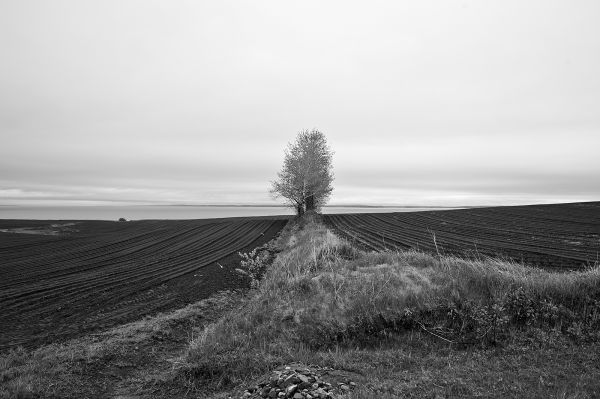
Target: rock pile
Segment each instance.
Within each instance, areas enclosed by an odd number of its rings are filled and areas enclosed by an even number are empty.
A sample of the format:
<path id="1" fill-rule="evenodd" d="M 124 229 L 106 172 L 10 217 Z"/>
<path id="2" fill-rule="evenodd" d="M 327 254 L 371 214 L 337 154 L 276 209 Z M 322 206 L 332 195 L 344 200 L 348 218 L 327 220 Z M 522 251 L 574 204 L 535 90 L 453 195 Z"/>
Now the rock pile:
<path id="1" fill-rule="evenodd" d="M 260 383 L 244 392 L 241 399 L 254 398 L 317 399 L 333 399 L 338 397 L 338 395 L 350 391 L 356 387 L 356 383 L 349 380 L 332 384 L 323 380 L 322 376 L 328 372 L 329 368 L 320 368 L 319 371 L 312 371 L 310 368 L 292 367 L 287 366 L 282 370 L 276 370 L 268 380 Z"/>

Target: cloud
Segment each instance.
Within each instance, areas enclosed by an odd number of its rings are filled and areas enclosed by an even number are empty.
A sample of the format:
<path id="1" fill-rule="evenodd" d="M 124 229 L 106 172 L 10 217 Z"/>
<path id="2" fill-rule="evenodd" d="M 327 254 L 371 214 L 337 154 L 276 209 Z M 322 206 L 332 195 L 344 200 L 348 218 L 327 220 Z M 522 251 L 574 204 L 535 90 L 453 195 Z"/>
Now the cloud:
<path id="1" fill-rule="evenodd" d="M 600 190 L 592 183 L 600 178 L 600 108 L 600 28 L 596 21 L 600 6 L 597 1 L 554 1 L 457 2 L 437 0 L 418 2 L 303 2 L 295 4 L 272 1 L 244 3 L 216 2 L 107 1 L 95 3 L 61 0 L 57 1 L 9 2 L 0 3 L 0 144 L 0 203 L 30 200 L 81 201 L 269 202 L 268 185 L 281 165 L 284 147 L 300 129 L 316 127 L 325 132 L 335 152 L 336 184 L 332 202 L 506 201 L 545 201 L 549 199 L 598 199 Z"/>

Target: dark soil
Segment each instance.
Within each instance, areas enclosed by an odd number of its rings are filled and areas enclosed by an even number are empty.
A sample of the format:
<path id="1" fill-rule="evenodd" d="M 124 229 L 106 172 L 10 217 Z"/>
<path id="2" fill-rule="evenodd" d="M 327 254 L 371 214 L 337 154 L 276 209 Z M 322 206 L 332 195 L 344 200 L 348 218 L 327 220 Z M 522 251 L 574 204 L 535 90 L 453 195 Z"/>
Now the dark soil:
<path id="1" fill-rule="evenodd" d="M 0 233 L 0 303 L 4 313 L 0 329 L 0 350 L 20 345 L 30 349 L 46 344 L 60 342 L 103 330 L 161 312 L 167 312 L 206 298 L 217 292 L 248 287 L 249 283 L 247 278 L 235 272 L 239 265 L 240 259 L 236 252 L 247 252 L 267 242 L 275 236 L 286 223 L 285 219 L 269 221 L 265 228 L 256 230 L 253 237 L 226 244 L 222 256 L 208 263 L 199 258 L 197 262 L 198 268 L 190 267 L 191 271 L 173 278 L 165 277 L 132 282 L 117 288 L 119 275 L 117 270 L 114 287 L 110 285 L 82 293 L 74 298 L 57 294 L 53 296 L 40 296 L 35 303 L 26 296 L 20 303 L 19 287 L 27 288 L 44 282 L 44 278 L 35 279 L 35 275 L 21 278 L 16 267 L 21 264 L 44 270 L 43 254 L 35 254 L 35 250 L 66 250 L 65 263 L 72 247 L 89 245 L 92 249 L 97 241 L 102 249 L 108 235 L 112 238 L 127 234 L 136 222 L 119 223 L 115 222 L 79 222 L 73 227 L 80 231 L 59 236 L 7 233 Z M 136 233 L 155 230 L 178 231 L 202 225 L 205 221 L 151 221 L 143 221 L 134 226 Z M 1 228 L 46 226 L 62 222 L 52 221 L 0 221 Z M 86 260 L 75 264 L 75 268 L 86 268 Z M 62 265 L 59 257 L 54 266 L 60 273 Z M 224 240 L 233 235 L 233 231 L 217 239 Z M 97 275 L 97 268 L 90 270 L 90 278 Z M 139 255 L 151 260 L 153 254 L 149 253 Z M 206 245 L 220 246 L 219 242 L 211 243 L 209 238 Z M 124 271 L 131 263 L 123 263 Z M 131 246 L 138 244 L 133 239 Z M 249 244 L 240 246 L 241 241 Z M 30 262 L 27 254 L 32 254 Z"/>
<path id="2" fill-rule="evenodd" d="M 475 258 L 495 257 L 553 270 L 579 270 L 593 265 L 600 261 L 600 202 L 460 209 L 459 210 L 358 214 L 323 215 L 323 220 L 328 226 L 357 246 L 372 250 L 403 250 L 412 249 L 435 254 Z"/>

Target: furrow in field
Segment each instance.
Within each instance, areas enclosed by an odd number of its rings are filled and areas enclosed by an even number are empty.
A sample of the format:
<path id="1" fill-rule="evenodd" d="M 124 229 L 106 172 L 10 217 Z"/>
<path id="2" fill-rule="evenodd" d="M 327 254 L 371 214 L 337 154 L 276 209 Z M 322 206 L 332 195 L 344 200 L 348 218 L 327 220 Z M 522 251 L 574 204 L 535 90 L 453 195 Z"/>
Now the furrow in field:
<path id="1" fill-rule="evenodd" d="M 413 248 L 425 251 L 461 255 L 507 256 L 511 258 L 546 267 L 565 268 L 576 268 L 597 260 L 600 249 L 600 206 L 593 204 L 568 204 L 540 206 L 481 208 L 441 211 L 339 215 L 327 215 L 324 220 L 347 237 L 375 250 Z"/>
<path id="2" fill-rule="evenodd" d="M 69 256 L 55 267 L 48 268 L 44 263 L 37 263 L 25 268 L 19 263 L 14 263 L 14 269 L 18 276 L 10 280 L 14 283 L 26 282 L 32 278 L 39 281 L 39 277 L 48 276 L 52 280 L 75 273 L 79 273 L 98 268 L 106 268 L 108 264 L 114 268 L 130 260 L 144 258 L 153 254 L 178 250 L 183 245 L 188 245 L 227 227 L 227 225 L 219 224 L 193 228 L 182 232 L 170 233 L 165 235 L 151 237 L 140 242 L 128 242 L 129 246 L 120 247 L 117 251 L 114 247 L 112 249 L 101 245 L 98 250 L 93 252 L 93 256 L 86 256 L 90 252 L 80 253 L 75 249 L 70 258 Z"/>
<path id="3" fill-rule="evenodd" d="M 272 226 L 274 222 L 245 223 L 240 226 L 230 226 L 235 230 L 223 232 L 220 236 L 210 237 L 205 244 L 200 247 L 203 251 L 197 252 L 186 252 L 148 264 L 142 265 L 144 272 L 138 267 L 133 267 L 126 271 L 114 273 L 106 273 L 96 276 L 92 276 L 88 273 L 83 277 L 60 283 L 53 282 L 45 287 L 33 287 L 28 291 L 19 290 L 19 294 L 13 290 L 3 293 L 2 297 L 10 296 L 9 300 L 1 301 L 9 316 L 12 309 L 22 313 L 32 309 L 41 310 L 37 304 L 41 301 L 47 302 L 50 311 L 55 301 L 69 302 L 75 299 L 80 299 L 90 292 L 100 292 L 107 290 L 112 293 L 126 295 L 128 290 L 122 290 L 123 287 L 129 287 L 133 290 L 145 289 L 160 283 L 193 271 L 217 260 L 248 245 Z"/>

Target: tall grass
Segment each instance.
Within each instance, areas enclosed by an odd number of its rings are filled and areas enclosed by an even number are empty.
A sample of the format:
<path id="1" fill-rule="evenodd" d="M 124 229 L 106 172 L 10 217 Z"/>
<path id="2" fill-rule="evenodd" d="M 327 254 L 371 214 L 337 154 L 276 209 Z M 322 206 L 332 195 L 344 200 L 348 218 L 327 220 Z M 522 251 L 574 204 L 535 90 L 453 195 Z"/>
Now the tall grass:
<path id="1" fill-rule="evenodd" d="M 401 252 L 367 253 L 359 251 L 324 227 L 314 215 L 305 219 L 300 228 L 291 229 L 279 238 L 280 252 L 249 301 L 206 329 L 201 336 L 191 342 L 181 361 L 178 376 L 191 386 L 208 384 L 215 387 L 236 384 L 286 362 L 314 358 L 316 351 L 344 346 L 369 347 L 416 330 L 433 339 L 453 345 L 498 345 L 512 336 L 525 331 L 544 330 L 583 340 L 598 340 L 600 327 L 600 266 L 579 272 L 555 273 L 494 259 L 474 260 L 436 256 L 413 251 Z"/>

